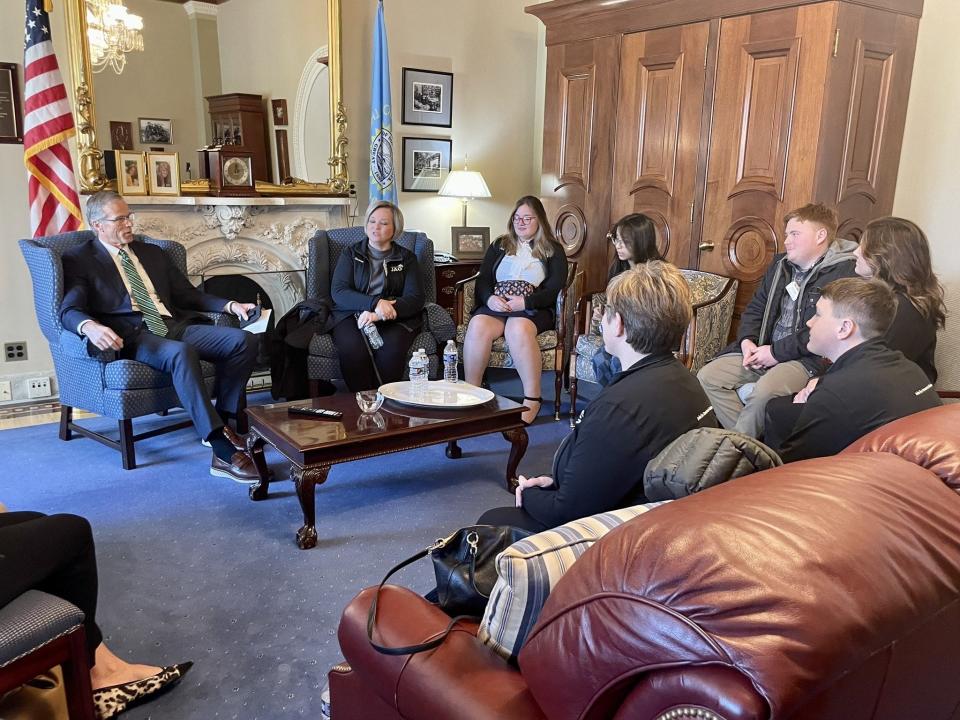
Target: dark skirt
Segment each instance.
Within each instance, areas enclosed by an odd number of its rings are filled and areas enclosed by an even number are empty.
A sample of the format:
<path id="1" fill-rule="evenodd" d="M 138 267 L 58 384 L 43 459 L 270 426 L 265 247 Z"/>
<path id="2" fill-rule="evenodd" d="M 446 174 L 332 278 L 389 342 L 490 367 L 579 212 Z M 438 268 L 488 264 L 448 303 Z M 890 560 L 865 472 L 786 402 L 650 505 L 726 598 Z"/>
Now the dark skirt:
<path id="1" fill-rule="evenodd" d="M 484 305 L 477 307 L 473 312 L 472 315 L 485 315 L 502 319 L 516 317 L 525 318 L 531 320 L 536 327 L 537 334 L 550 330 L 555 329 L 555 324 L 554 313 L 552 309 L 522 310 L 523 311 L 503 312 L 495 311 Z"/>

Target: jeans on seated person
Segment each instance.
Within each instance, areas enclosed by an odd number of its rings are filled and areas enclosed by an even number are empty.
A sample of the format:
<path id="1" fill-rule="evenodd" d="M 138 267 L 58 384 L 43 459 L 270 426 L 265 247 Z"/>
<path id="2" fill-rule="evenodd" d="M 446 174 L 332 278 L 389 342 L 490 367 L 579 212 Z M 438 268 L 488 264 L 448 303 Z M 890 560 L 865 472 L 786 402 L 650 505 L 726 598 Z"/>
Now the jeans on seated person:
<path id="1" fill-rule="evenodd" d="M 612 381 L 614 376 L 620 372 L 622 368 L 619 358 L 613 356 L 602 348 L 592 357 L 592 365 L 597 382 L 606 388 Z"/>

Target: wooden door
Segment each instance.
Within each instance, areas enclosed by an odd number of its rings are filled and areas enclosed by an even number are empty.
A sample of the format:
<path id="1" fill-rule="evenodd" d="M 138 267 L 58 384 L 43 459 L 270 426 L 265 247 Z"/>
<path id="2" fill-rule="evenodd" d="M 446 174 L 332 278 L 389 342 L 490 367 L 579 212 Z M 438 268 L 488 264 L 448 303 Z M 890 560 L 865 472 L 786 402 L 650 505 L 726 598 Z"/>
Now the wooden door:
<path id="1" fill-rule="evenodd" d="M 547 81 L 545 105 L 541 196 L 559 239 L 564 245 L 568 255 L 586 269 L 585 288 L 602 287 L 606 271 L 606 236 L 610 213 L 611 187 L 619 53 L 619 37 L 606 37 L 593 40 L 550 46 L 547 53 Z"/>
<path id="2" fill-rule="evenodd" d="M 694 203 L 706 74 L 709 22 L 694 24 L 624 35 L 621 51 L 616 149 L 611 221 L 636 211 L 647 215 L 656 223 L 660 248 L 671 262 L 681 267 L 690 267 L 692 232 L 696 208 Z"/>
<path id="3" fill-rule="evenodd" d="M 699 258 L 699 268 L 739 279 L 737 317 L 754 292 L 757 283 L 777 252 L 782 251 L 783 216 L 789 211 L 814 200 L 814 180 L 827 69 L 833 47 L 837 2 L 815 4 L 721 20 L 713 117 L 707 172 L 704 219 Z"/>
<path id="4" fill-rule="evenodd" d="M 834 52 L 821 131 L 823 139 L 818 163 L 816 197 L 836 206 L 840 216 L 839 236 L 859 241 L 866 223 L 873 218 L 889 214 L 892 209 L 911 80 L 918 25 L 918 18 L 843 4 L 839 12 Z"/>

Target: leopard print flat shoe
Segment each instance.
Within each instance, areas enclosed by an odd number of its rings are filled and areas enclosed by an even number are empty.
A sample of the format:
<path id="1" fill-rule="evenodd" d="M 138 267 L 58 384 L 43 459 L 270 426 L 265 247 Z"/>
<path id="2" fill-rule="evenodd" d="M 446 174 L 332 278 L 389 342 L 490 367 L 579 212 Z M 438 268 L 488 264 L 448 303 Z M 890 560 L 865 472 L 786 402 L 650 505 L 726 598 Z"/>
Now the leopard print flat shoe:
<path id="1" fill-rule="evenodd" d="M 159 673 L 140 680 L 95 690 L 93 694 L 94 704 L 98 720 L 106 720 L 114 717 L 130 708 L 153 699 L 174 686 L 192 666 L 192 661 L 163 668 Z"/>

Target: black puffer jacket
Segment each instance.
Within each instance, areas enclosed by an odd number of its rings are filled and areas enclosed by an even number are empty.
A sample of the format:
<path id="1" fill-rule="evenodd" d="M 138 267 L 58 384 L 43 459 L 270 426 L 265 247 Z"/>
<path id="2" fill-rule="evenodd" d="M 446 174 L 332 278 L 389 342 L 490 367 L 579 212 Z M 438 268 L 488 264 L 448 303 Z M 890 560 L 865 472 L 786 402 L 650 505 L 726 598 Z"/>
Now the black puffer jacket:
<path id="1" fill-rule="evenodd" d="M 754 438 L 735 431 L 705 427 L 691 430 L 682 435 L 667 446 L 647 464 L 643 479 L 644 493 L 649 501 L 679 499 L 740 476 L 782 465 L 782 461 L 774 451 Z"/>

